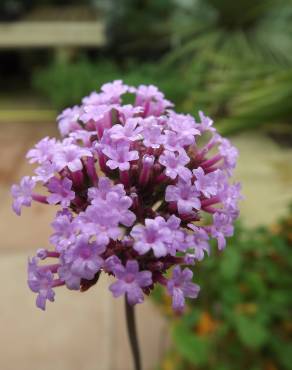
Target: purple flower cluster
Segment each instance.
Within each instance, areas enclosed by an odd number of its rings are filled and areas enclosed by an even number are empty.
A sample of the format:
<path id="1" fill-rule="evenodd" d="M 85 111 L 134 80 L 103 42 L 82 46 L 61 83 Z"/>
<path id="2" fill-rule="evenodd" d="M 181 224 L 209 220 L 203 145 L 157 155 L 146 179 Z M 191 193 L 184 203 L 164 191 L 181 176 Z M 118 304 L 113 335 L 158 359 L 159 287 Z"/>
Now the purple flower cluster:
<path id="1" fill-rule="evenodd" d="M 196 298 L 200 287 L 192 282 L 193 273 L 187 266 L 202 260 L 210 253 L 210 239 L 215 238 L 221 251 L 226 245 L 226 237 L 232 236 L 234 220 L 238 217 L 237 201 L 241 198 L 239 183 L 232 184 L 230 180 L 238 154 L 236 149 L 216 132 L 211 119 L 199 112 L 200 121 L 196 122 L 192 116 L 177 113 L 172 109 L 172 105 L 155 86 L 129 87 L 119 80 L 102 86 L 101 92 L 94 92 L 83 99 L 81 105 L 66 109 L 57 117 L 62 140 L 46 137 L 26 154 L 29 161 L 37 164 L 34 177 L 23 177 L 19 185 L 12 185 L 13 209 L 20 216 L 22 206 L 29 206 L 35 201 L 60 207 L 52 224 L 53 232 L 49 240 L 53 246 L 52 250 L 39 249 L 28 265 L 28 285 L 37 295 L 37 306 L 44 310 L 47 300 L 54 301 L 54 287 L 65 285 L 69 289 L 85 291 L 97 282 L 102 271 L 116 279 L 109 288 L 115 298 L 125 294 L 130 304 L 141 303 L 156 284 L 162 284 L 172 299 L 174 311 L 183 311 L 185 297 Z M 123 104 L 123 94 L 133 97 L 132 104 Z M 37 184 L 43 185 L 45 191 L 42 195 L 34 191 Z M 55 259 L 55 263 L 44 264 L 42 260 Z M 173 267 L 172 274 L 167 273 Z"/>

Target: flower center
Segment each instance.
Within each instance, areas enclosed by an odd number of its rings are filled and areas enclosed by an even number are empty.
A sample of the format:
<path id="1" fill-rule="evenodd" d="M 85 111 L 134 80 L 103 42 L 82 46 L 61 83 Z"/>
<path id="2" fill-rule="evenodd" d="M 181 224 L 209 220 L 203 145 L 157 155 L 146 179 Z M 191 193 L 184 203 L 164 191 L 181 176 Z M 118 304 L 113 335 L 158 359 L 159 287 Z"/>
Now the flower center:
<path id="1" fill-rule="evenodd" d="M 135 278 L 134 274 L 130 273 L 127 273 L 124 280 L 125 280 L 126 283 L 132 283 L 135 279 Z"/>
<path id="2" fill-rule="evenodd" d="M 83 259 L 88 259 L 91 255 L 91 249 L 90 247 L 86 247 L 82 249 L 80 255 Z"/>

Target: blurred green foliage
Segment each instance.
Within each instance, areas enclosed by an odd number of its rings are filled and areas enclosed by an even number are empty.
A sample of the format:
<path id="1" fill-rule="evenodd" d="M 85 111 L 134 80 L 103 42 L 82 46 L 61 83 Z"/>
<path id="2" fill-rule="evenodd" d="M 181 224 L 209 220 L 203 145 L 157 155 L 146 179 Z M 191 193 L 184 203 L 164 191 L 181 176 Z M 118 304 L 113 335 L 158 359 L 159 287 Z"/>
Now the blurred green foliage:
<path id="1" fill-rule="evenodd" d="M 223 132 L 230 133 L 245 128 L 253 128 L 271 123 L 291 122 L 292 105 L 290 103 L 292 96 L 292 0 L 270 0 L 258 2 L 243 0 L 233 2 L 229 0 L 198 0 L 185 2 L 185 6 L 178 9 L 174 17 L 173 30 L 177 40 L 177 47 L 165 57 L 163 63 L 166 67 L 175 69 L 178 65 L 188 71 L 188 75 L 194 77 L 194 88 L 189 90 L 185 99 L 184 108 L 188 111 L 192 111 L 194 106 L 199 105 L 217 118 Z"/>
<path id="2" fill-rule="evenodd" d="M 291 292 L 292 274 L 292 257 L 291 253 L 292 241 L 292 211 L 289 216 L 279 224 L 270 229 L 262 227 L 254 230 L 248 230 L 238 225 L 234 237 L 230 239 L 226 250 L 218 256 L 213 255 L 194 267 L 195 279 L 202 287 L 199 298 L 188 302 L 186 314 L 180 318 L 174 317 L 169 308 L 169 298 L 163 295 L 161 290 L 156 290 L 155 299 L 171 319 L 169 323 L 171 328 L 173 347 L 161 365 L 161 370 L 247 370 L 287 370 L 292 368 L 292 322 L 291 318 L 292 300 Z"/>
<path id="3" fill-rule="evenodd" d="M 61 109 L 69 105 L 79 104 L 82 97 L 89 94 L 92 90 L 99 90 L 102 84 L 115 79 L 123 79 L 125 83 L 132 85 L 147 84 L 156 84 L 166 94 L 167 98 L 176 102 L 178 106 L 182 105 L 185 95 L 185 84 L 179 84 L 177 81 L 177 75 L 166 70 L 162 70 L 152 63 L 145 63 L 139 64 L 136 62 L 129 62 L 122 67 L 113 61 L 106 59 L 100 60 L 96 63 L 88 61 L 86 58 L 70 64 L 56 62 L 45 68 L 37 70 L 34 74 L 32 82 L 34 88 L 48 98 L 51 104 L 56 108 Z"/>
<path id="4" fill-rule="evenodd" d="M 170 36 L 170 21 L 175 8 L 173 0 L 95 0 L 96 4 L 103 8 L 106 19 L 107 27 L 108 45 L 111 55 L 120 58 L 139 58 L 145 60 L 152 60 L 160 55 L 169 48 Z"/>
<path id="5" fill-rule="evenodd" d="M 34 86 L 46 96 L 57 108 L 77 103 L 82 95 L 88 94 L 90 90 L 99 88 L 100 83 L 117 78 L 122 78 L 129 83 L 155 83 L 176 105 L 179 111 L 195 113 L 200 109 L 215 118 L 222 134 L 228 134 L 244 129 L 249 129 L 272 124 L 286 124 L 291 132 L 292 100 L 292 0 L 267 0 L 263 1 L 241 0 L 234 2 L 229 0 L 132 0 L 108 1 L 96 0 L 95 2 L 105 9 L 108 28 L 108 41 L 107 58 L 88 61 L 79 61 L 66 65 L 55 63 L 34 74 Z"/>

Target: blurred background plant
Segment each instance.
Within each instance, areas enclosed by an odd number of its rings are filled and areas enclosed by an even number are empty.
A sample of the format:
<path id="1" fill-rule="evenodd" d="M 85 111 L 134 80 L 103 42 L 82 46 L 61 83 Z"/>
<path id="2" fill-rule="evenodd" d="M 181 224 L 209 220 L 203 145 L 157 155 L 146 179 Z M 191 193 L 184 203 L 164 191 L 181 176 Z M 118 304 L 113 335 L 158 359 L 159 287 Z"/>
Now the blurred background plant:
<path id="1" fill-rule="evenodd" d="M 223 134 L 228 134 L 245 129 L 253 129 L 265 125 L 269 130 L 291 135 L 292 91 L 292 0 L 269 0 L 258 2 L 250 0 L 240 0 L 235 3 L 229 0 L 120 0 L 120 2 L 96 0 L 95 4 L 106 18 L 108 42 L 102 56 L 95 54 L 88 55 L 63 64 L 52 62 L 47 66 L 35 72 L 33 78 L 33 86 L 40 91 L 57 107 L 76 103 L 85 91 L 91 90 L 104 81 L 122 76 L 128 82 L 154 82 L 175 102 L 179 109 L 193 113 L 200 107 L 216 118 Z M 72 89 L 74 92 L 71 97 L 67 94 Z M 277 123 L 277 127 L 270 128 L 273 123 Z"/>
<path id="2" fill-rule="evenodd" d="M 288 216 L 270 228 L 262 227 L 250 230 L 238 225 L 234 236 L 225 252 L 218 258 L 211 255 L 204 263 L 195 266 L 194 272 L 204 288 L 198 301 L 189 302 L 187 314 L 179 318 L 175 318 L 169 309 L 168 297 L 162 295 L 161 291 L 157 289 L 155 298 L 161 309 L 170 319 L 173 346 L 161 365 L 161 370 L 246 370 L 286 370 L 291 369 L 292 357 L 292 347 L 291 343 L 292 331 L 291 311 L 292 299 L 290 292 L 292 280 L 292 258 L 291 254 L 292 240 L 291 228 L 292 224 L 292 207 Z"/>

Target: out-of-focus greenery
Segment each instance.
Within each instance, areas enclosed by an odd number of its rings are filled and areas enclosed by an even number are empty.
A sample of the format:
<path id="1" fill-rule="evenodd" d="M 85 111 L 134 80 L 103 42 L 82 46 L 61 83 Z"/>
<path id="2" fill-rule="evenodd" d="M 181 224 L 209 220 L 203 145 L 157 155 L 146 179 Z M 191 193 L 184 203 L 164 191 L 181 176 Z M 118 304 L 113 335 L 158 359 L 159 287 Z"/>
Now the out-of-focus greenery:
<path id="1" fill-rule="evenodd" d="M 106 18 L 107 26 L 108 46 L 112 54 L 121 58 L 141 58 L 144 60 L 152 60 L 160 55 L 169 48 L 170 40 L 171 18 L 176 8 L 174 0 L 95 0 L 95 2 L 104 12 Z"/>
<path id="2" fill-rule="evenodd" d="M 88 62 L 84 61 L 66 65 L 54 64 L 40 72 L 36 73 L 34 85 L 59 107 L 77 102 L 81 96 L 98 87 L 101 82 L 118 78 L 139 83 L 155 83 L 176 105 L 178 110 L 193 113 L 201 109 L 216 119 L 220 131 L 224 134 L 271 124 L 284 124 L 291 128 L 292 103 L 292 0 L 267 0 L 259 2 L 251 0 L 239 0 L 235 2 L 230 0 L 120 0 L 120 2 L 96 0 L 96 4 L 105 5 L 108 25 L 109 47 L 107 51 L 107 59 Z"/>
<path id="3" fill-rule="evenodd" d="M 292 300 L 291 292 L 292 276 L 292 257 L 291 253 L 292 243 L 292 212 L 285 220 L 270 229 L 261 227 L 255 230 L 250 230 L 237 226 L 235 235 L 229 242 L 226 250 L 219 256 L 213 256 L 209 257 L 194 267 L 195 279 L 202 287 L 198 300 L 188 300 L 187 313 L 180 318 L 175 318 L 171 312 L 169 298 L 163 295 L 161 290 L 156 291 L 155 298 L 163 311 L 170 318 L 169 323 L 171 330 L 173 347 L 162 363 L 160 370 L 286 370 L 291 369 L 292 359 L 292 322 L 291 318 Z"/>
<path id="4" fill-rule="evenodd" d="M 177 47 L 164 59 L 164 64 L 167 68 L 179 66 L 185 69 L 194 81 L 194 88 L 189 90 L 184 103 L 184 109 L 191 112 L 196 104 L 200 106 L 218 119 L 227 133 L 244 128 L 254 128 L 267 123 L 291 122 L 292 106 L 289 102 L 292 97 L 292 0 L 270 0 L 258 2 L 250 0 L 239 0 L 235 2 L 228 0 L 198 0 L 184 2 L 185 6 L 180 8 L 175 12 L 173 31 L 177 40 Z"/>
<path id="5" fill-rule="evenodd" d="M 182 84 L 178 83 L 176 73 L 170 73 L 167 69 L 162 70 L 152 63 L 146 63 L 140 64 L 136 63 L 127 63 L 127 65 L 122 67 L 111 60 L 101 60 L 96 63 L 84 59 L 71 64 L 63 63 L 54 63 L 44 69 L 40 69 L 34 73 L 32 82 L 35 89 L 47 97 L 52 105 L 59 109 L 75 104 L 79 104 L 82 97 L 89 94 L 92 90 L 99 90 L 102 84 L 117 79 L 123 79 L 125 83 L 132 85 L 147 84 L 155 84 L 164 92 L 168 99 L 176 102 L 180 107 L 185 97 L 186 83 Z"/>

